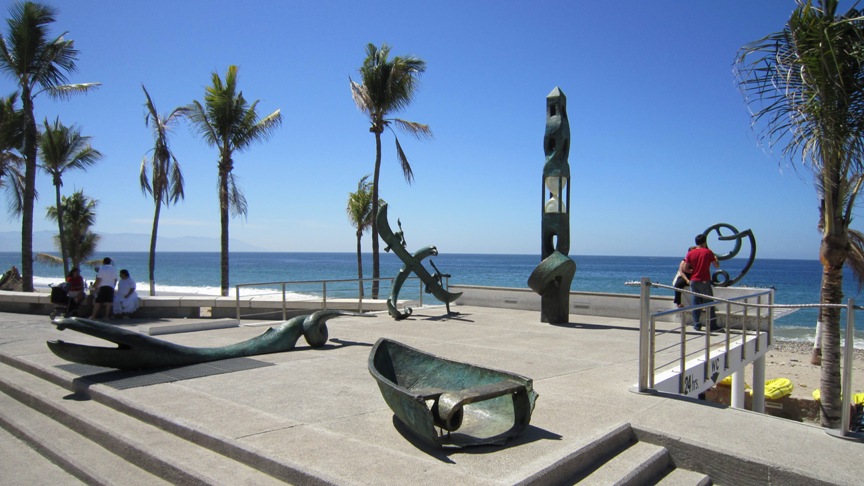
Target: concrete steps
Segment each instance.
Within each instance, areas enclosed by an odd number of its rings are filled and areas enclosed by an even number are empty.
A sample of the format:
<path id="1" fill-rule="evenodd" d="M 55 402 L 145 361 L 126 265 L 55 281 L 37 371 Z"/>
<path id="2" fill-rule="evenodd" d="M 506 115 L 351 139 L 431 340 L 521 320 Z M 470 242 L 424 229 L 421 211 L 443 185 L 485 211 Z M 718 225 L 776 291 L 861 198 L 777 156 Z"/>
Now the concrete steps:
<path id="1" fill-rule="evenodd" d="M 584 478 L 578 482 L 586 484 L 634 485 L 650 484 L 657 478 L 664 476 L 667 471 L 672 468 L 671 462 L 668 453 L 664 448 L 641 442 L 636 442 L 613 456 Z"/>
<path id="2" fill-rule="evenodd" d="M 639 441 L 629 424 L 623 424 L 594 440 L 589 444 L 520 484 L 527 485 L 573 485 L 577 484 L 598 485 L 634 486 L 647 484 L 669 486 L 707 486 L 713 484 L 707 475 L 675 467 L 667 448 Z"/>
<path id="3" fill-rule="evenodd" d="M 26 485 L 35 484 L 49 484 L 55 486 L 80 486 L 84 483 L 66 472 L 0 426 L 0 476 L 4 484 Z"/>
<path id="4" fill-rule="evenodd" d="M 273 458 L 257 455 L 254 451 L 241 449 L 229 440 L 187 432 L 181 424 L 163 423 L 94 395 L 94 399 L 69 392 L 74 387 L 72 382 L 10 358 L 0 360 L 0 427 L 15 437 L 0 434 L 0 446 L 17 451 L 4 457 L 28 458 L 26 465 L 7 459 L 0 461 L 0 472 L 11 471 L 12 477 L 52 477 L 53 485 L 90 484 L 158 485 L 163 484 L 244 484 L 327 483 L 321 479 L 308 477 Z M 639 441 L 630 424 L 622 424 L 521 483 L 534 485 L 565 484 L 640 485 L 644 484 L 705 486 L 713 484 L 708 476 L 675 467 L 672 457 L 666 448 Z"/>
<path id="5" fill-rule="evenodd" d="M 69 481 L 54 484 L 75 484 L 72 478 L 91 484 L 157 485 L 162 484 L 284 484 L 284 482 L 256 469 L 97 402 L 72 395 L 62 387 L 0 362 L 0 425 L 69 475 Z"/>

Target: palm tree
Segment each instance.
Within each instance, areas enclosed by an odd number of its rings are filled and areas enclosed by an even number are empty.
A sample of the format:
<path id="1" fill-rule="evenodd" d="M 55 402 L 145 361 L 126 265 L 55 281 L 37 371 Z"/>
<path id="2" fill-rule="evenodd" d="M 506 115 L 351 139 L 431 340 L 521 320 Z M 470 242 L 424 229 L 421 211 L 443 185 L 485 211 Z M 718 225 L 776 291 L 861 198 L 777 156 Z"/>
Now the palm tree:
<path id="1" fill-rule="evenodd" d="M 352 226 L 356 228 L 358 277 L 360 281 L 360 297 L 363 297 L 363 285 L 362 281 L 363 277 L 361 243 L 363 234 L 367 229 L 371 227 L 373 221 L 372 214 L 372 195 L 371 188 L 372 184 L 368 181 L 369 175 L 366 175 L 358 182 L 357 191 L 349 194 L 346 211 Z M 383 205 L 383 200 L 378 203 Z"/>
<path id="2" fill-rule="evenodd" d="M 32 241 L 34 209 L 36 195 L 35 182 L 37 167 L 37 140 L 38 136 L 34 108 L 34 99 L 43 92 L 53 97 L 64 99 L 74 94 L 88 92 L 100 83 L 67 84 L 67 74 L 75 71 L 78 52 L 74 47 L 74 41 L 64 39 L 65 33 L 53 39 L 48 36 L 48 26 L 55 21 L 55 10 L 49 6 L 33 2 L 19 2 L 10 7 L 10 18 L 6 20 L 10 31 L 7 36 L 0 35 L 0 70 L 15 80 L 19 88 L 24 111 L 23 132 L 24 183 L 22 211 L 22 287 L 25 292 L 33 292 L 33 260 Z"/>
<path id="3" fill-rule="evenodd" d="M 23 194 L 24 176 L 22 171 L 23 167 L 23 160 L 19 155 L 23 145 L 23 112 L 15 107 L 17 100 L 17 92 L 7 97 L 0 99 L 0 188 L 6 188 L 9 201 L 10 215 L 19 215 L 23 210 Z"/>
<path id="4" fill-rule="evenodd" d="M 44 130 L 39 139 L 39 150 L 42 162 L 39 166 L 52 177 L 52 182 L 55 188 L 56 210 L 58 214 L 57 220 L 60 239 L 60 247 L 64 270 L 64 275 L 68 275 L 70 267 L 68 263 L 69 257 L 67 249 L 70 243 L 65 236 L 63 210 L 61 199 L 62 176 L 67 170 L 85 169 L 98 161 L 103 155 L 89 145 L 90 137 L 81 135 L 79 129 L 74 126 L 68 127 L 61 124 L 58 117 L 51 126 L 46 119 L 44 123 Z"/>
<path id="5" fill-rule="evenodd" d="M 854 206 L 864 178 L 864 65 L 864 19 L 860 10 L 852 9 L 841 15 L 837 14 L 838 0 L 811 1 L 800 0 L 784 29 L 745 46 L 738 52 L 736 71 L 740 87 L 753 113 L 754 124 L 763 126 L 759 137 L 770 147 L 782 147 L 782 157 L 812 170 L 820 197 L 819 225 L 822 235 L 819 257 L 823 267 L 820 297 L 821 304 L 842 304 L 843 265 L 849 263 L 854 270 L 864 268 L 861 242 L 850 228 Z M 838 428 L 841 415 L 840 392 L 840 306 L 821 309 L 822 322 L 821 423 L 827 427 Z"/>
<path id="6" fill-rule="evenodd" d="M 231 64 L 227 71 L 224 83 L 217 72 L 212 73 L 212 86 L 207 87 L 203 104 L 195 100 L 188 108 L 188 116 L 192 125 L 210 146 L 214 146 L 219 150 L 218 167 L 218 191 L 220 211 L 221 239 L 221 294 L 227 297 L 229 282 L 229 209 L 234 216 L 247 215 L 247 206 L 245 198 L 238 186 L 233 171 L 234 162 L 233 154 L 247 148 L 254 142 L 266 140 L 281 123 L 281 115 L 279 109 L 260 120 L 256 111 L 258 99 L 250 105 L 237 89 L 237 66 Z"/>
<path id="7" fill-rule="evenodd" d="M 405 179 L 410 184 L 413 179 L 413 171 L 391 125 L 395 124 L 402 129 L 418 138 L 431 137 L 432 133 L 428 125 L 396 118 L 387 118 L 392 114 L 406 108 L 413 99 L 419 85 L 419 77 L 425 70 L 425 61 L 412 56 L 388 58 L 390 50 L 389 45 L 383 44 L 380 49 L 370 43 L 366 48 L 367 56 L 359 70 L 362 84 L 358 84 L 349 78 L 353 98 L 359 109 L 369 117 L 370 125 L 369 131 L 375 135 L 376 155 L 372 188 L 372 221 L 373 285 L 373 298 L 377 298 L 380 269 L 378 230 L 376 218 L 379 206 L 379 180 L 381 157 L 381 135 L 386 127 L 394 133 L 397 157 L 400 162 Z"/>
<path id="8" fill-rule="evenodd" d="M 166 116 L 160 116 L 145 86 L 141 85 L 146 97 L 146 105 L 145 125 L 150 126 L 151 121 L 155 143 L 153 150 L 152 160 L 148 160 L 146 156 L 142 161 L 140 172 L 140 184 L 143 192 L 153 197 L 155 208 L 150 242 L 149 269 L 150 295 L 155 295 L 155 252 L 156 248 L 158 224 L 162 205 L 168 206 L 184 198 L 184 181 L 180 166 L 176 158 L 169 148 L 168 139 L 168 133 L 174 124 L 187 113 L 188 107 L 177 107 Z M 148 178 L 148 164 L 152 171 L 152 176 Z"/>
<path id="9" fill-rule="evenodd" d="M 57 207 L 52 206 L 47 208 L 47 215 L 50 220 L 58 221 L 62 212 L 64 232 L 54 236 L 55 245 L 60 248 L 63 241 L 66 241 L 68 255 L 73 268 L 79 266 L 95 253 L 100 236 L 90 230 L 95 222 L 96 208 L 99 202 L 88 197 L 79 190 L 68 197 L 63 196 L 61 206 Z M 40 262 L 60 265 L 61 263 L 58 258 L 48 254 L 41 253 L 36 256 Z M 59 207 L 63 208 L 58 211 Z"/>

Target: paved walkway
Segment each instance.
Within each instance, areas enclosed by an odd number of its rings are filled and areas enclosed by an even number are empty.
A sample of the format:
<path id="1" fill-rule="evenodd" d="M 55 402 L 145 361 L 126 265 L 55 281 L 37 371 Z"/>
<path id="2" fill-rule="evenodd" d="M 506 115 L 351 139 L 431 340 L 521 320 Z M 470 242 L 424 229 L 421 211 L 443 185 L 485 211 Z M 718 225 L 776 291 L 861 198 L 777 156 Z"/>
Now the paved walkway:
<path id="1" fill-rule="evenodd" d="M 637 379 L 638 321 L 616 318 L 573 316 L 571 324 L 558 326 L 541 323 L 537 312 L 456 306 L 459 316 L 444 318 L 444 307 L 418 308 L 410 319 L 396 322 L 385 313 L 372 318 L 342 317 L 328 321 L 330 341 L 324 348 L 312 349 L 301 339 L 294 351 L 254 357 L 243 370 L 166 379 L 143 374 L 137 382 L 112 382 L 113 374 L 89 376 L 97 382 L 88 388 L 124 404 L 238 444 L 251 451 L 274 458 L 308 474 L 338 484 L 515 484 L 549 467 L 618 426 L 628 423 L 672 442 L 692 444 L 714 452 L 727 463 L 716 467 L 736 468 L 735 461 L 760 462 L 836 484 L 861 484 L 864 445 L 831 437 L 820 428 L 758 414 L 682 399 L 637 394 L 629 391 Z M 367 369 L 368 352 L 379 337 L 387 337 L 440 356 L 521 374 L 532 378 L 539 396 L 529 428 L 505 446 L 449 451 L 429 449 L 399 428 Z M 49 374 L 71 377 L 95 372 L 59 359 L 48 350 L 44 343 L 51 338 L 92 345 L 105 342 L 69 331 L 57 331 L 44 316 L 0 313 L 0 355 L 13 357 Z M 197 347 L 226 345 L 256 336 L 266 328 L 245 325 L 241 327 L 158 336 L 169 341 Z M 175 325 L 184 320 L 166 319 L 145 321 L 115 321 L 116 325 L 142 330 L 152 326 Z M 10 455 L 2 454 L 0 472 L 9 466 Z"/>

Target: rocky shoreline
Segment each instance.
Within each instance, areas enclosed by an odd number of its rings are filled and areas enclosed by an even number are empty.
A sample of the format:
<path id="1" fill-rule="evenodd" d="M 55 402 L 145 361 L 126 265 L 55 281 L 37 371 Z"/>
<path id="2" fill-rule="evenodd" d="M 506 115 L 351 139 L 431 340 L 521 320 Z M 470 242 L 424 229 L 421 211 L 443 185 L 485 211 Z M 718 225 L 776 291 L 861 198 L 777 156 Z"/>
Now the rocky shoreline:
<path id="1" fill-rule="evenodd" d="M 774 351 L 779 352 L 805 355 L 809 357 L 814 346 L 810 343 L 799 341 L 786 340 L 775 338 L 774 343 Z M 854 360 L 864 360 L 864 349 L 855 348 L 853 351 Z"/>

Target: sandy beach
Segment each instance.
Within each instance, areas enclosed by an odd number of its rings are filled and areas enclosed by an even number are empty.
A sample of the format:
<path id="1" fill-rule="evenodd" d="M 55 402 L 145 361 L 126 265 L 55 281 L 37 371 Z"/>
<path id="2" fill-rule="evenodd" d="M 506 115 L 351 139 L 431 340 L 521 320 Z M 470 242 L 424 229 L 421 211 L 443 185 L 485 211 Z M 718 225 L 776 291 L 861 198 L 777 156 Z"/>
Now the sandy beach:
<path id="1" fill-rule="evenodd" d="M 772 351 L 766 355 L 766 379 L 781 378 L 788 378 L 793 382 L 794 386 L 792 397 L 806 399 L 811 399 L 813 390 L 819 388 L 821 371 L 820 366 L 810 365 L 811 344 L 802 342 L 777 340 Z M 864 392 L 864 350 L 855 348 L 853 363 L 853 387 L 855 393 Z M 748 366 L 747 377 L 752 376 Z"/>
<path id="2" fill-rule="evenodd" d="M 821 367 L 810 364 L 812 345 L 804 342 L 776 340 L 773 350 L 766 354 L 766 380 L 777 378 L 786 378 L 792 381 L 794 387 L 791 395 L 770 407 L 766 403 L 766 413 L 818 424 L 819 420 L 819 405 L 812 397 L 812 392 L 820 387 Z M 864 350 L 854 349 L 852 380 L 854 393 L 864 392 Z M 718 386 L 708 394 L 708 399 L 728 405 L 730 400 L 728 387 Z M 751 385 L 752 365 L 745 370 L 746 384 Z M 749 410 L 749 397 L 746 401 Z"/>

